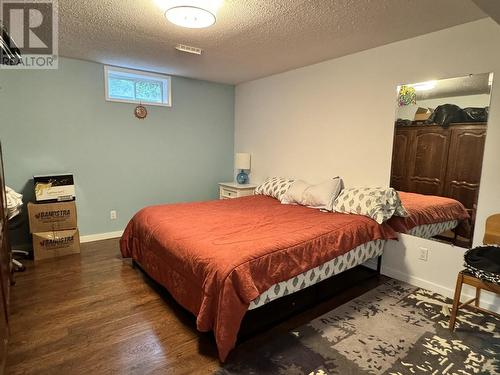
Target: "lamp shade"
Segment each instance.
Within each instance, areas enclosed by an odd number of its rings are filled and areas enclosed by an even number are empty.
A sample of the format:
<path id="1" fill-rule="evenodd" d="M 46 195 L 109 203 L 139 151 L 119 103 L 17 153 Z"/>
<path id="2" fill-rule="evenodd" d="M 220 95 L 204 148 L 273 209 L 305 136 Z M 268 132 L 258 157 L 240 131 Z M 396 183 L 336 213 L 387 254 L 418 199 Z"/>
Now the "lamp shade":
<path id="1" fill-rule="evenodd" d="M 249 153 L 236 153 L 235 158 L 235 168 L 239 170 L 250 170 L 251 168 L 251 154 Z"/>

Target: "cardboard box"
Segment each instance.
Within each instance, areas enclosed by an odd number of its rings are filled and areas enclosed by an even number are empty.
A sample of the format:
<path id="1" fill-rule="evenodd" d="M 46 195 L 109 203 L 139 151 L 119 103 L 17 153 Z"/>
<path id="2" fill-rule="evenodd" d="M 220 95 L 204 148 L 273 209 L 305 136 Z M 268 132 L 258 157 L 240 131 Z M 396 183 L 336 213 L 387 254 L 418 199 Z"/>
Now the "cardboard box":
<path id="1" fill-rule="evenodd" d="M 59 174 L 57 175 L 41 175 L 32 177 L 34 181 L 35 197 L 36 201 L 43 203 L 75 200 L 75 188 L 73 174 Z"/>
<path id="2" fill-rule="evenodd" d="M 78 229 L 57 231 L 33 233 L 33 243 L 34 257 L 35 261 L 68 255 L 73 254 L 80 253 L 80 238 Z"/>
<path id="3" fill-rule="evenodd" d="M 430 108 L 425 108 L 419 107 L 416 112 L 414 119 L 414 121 L 424 121 L 428 119 L 431 115 L 433 112 L 434 111 Z"/>
<path id="4" fill-rule="evenodd" d="M 77 228 L 77 216 L 76 205 L 74 201 L 69 202 L 53 203 L 35 204 L 30 202 L 27 206 L 28 208 L 29 224 L 31 233 L 73 229 Z"/>

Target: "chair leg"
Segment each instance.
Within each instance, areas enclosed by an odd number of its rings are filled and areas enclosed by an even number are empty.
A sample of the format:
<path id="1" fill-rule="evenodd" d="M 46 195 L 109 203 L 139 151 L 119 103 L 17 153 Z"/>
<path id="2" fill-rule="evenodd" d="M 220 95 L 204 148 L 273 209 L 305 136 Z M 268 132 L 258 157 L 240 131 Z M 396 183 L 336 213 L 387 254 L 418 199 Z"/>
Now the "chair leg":
<path id="1" fill-rule="evenodd" d="M 480 302 L 481 288 L 477 287 L 476 288 L 475 300 L 474 304 L 477 308 L 478 307 L 480 306 Z"/>
<path id="2" fill-rule="evenodd" d="M 454 331 L 455 327 L 457 312 L 458 314 L 458 309 L 460 302 L 461 293 L 463 282 L 463 275 L 460 271 L 457 277 L 457 280 L 454 298 L 453 306 L 450 318 L 449 327 L 450 331 Z"/>

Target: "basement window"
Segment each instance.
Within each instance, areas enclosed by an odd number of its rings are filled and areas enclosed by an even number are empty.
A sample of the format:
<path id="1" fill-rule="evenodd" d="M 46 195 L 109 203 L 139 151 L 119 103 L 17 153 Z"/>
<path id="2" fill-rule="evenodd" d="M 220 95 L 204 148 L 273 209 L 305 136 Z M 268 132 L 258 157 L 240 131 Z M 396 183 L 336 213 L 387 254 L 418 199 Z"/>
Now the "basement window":
<path id="1" fill-rule="evenodd" d="M 141 104 L 164 106 L 171 106 L 171 77 L 166 75 L 108 66 L 105 66 L 105 93 L 107 101 Z"/>

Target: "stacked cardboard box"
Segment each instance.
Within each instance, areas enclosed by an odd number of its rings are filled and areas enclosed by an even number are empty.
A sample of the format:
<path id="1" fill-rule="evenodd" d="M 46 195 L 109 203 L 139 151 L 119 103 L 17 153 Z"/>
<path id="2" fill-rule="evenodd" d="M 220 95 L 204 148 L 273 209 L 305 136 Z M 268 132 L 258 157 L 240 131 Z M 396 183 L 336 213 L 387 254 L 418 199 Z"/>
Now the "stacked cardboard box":
<path id="1" fill-rule="evenodd" d="M 77 214 L 75 201 L 67 201 L 69 202 L 46 203 L 28 203 L 28 210 L 30 230 L 32 234 L 33 240 L 34 257 L 35 261 L 72 254 L 80 252 L 80 245 L 79 232 L 77 226 Z"/>
<path id="2" fill-rule="evenodd" d="M 416 112 L 415 114 L 414 121 L 425 121 L 428 119 L 429 119 L 433 112 L 433 109 L 429 108 L 425 108 L 419 107 Z"/>
<path id="3" fill-rule="evenodd" d="M 36 203 L 47 203 L 64 201 L 75 200 L 75 187 L 73 174 L 69 173 L 64 174 L 40 175 L 33 177 L 35 194 Z"/>

